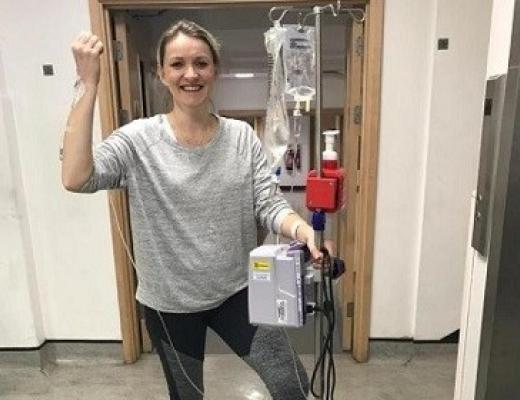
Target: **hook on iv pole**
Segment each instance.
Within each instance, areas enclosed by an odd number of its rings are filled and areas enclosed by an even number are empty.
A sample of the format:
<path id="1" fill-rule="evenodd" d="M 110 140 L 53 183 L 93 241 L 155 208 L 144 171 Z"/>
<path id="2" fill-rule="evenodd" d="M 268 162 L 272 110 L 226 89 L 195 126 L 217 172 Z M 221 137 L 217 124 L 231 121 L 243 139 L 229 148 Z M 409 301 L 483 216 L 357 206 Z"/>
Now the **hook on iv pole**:
<path id="1" fill-rule="evenodd" d="M 315 6 L 313 10 L 309 12 L 305 15 L 301 24 L 304 25 L 308 17 L 313 16 L 319 13 L 323 13 L 325 10 L 329 10 L 335 18 L 341 13 L 346 13 L 357 23 L 362 23 L 365 21 L 366 15 L 365 11 L 361 9 L 357 8 L 341 8 L 341 0 L 338 0 L 335 8 L 332 3 L 322 7 Z"/>
<path id="2" fill-rule="evenodd" d="M 272 7 L 270 10 L 268 15 L 270 22 L 274 25 L 280 24 L 281 21 L 287 13 L 288 11 L 292 9 L 292 7 Z M 279 18 L 275 20 L 273 15 L 275 11 L 280 11 L 278 10 L 283 10 Z"/>

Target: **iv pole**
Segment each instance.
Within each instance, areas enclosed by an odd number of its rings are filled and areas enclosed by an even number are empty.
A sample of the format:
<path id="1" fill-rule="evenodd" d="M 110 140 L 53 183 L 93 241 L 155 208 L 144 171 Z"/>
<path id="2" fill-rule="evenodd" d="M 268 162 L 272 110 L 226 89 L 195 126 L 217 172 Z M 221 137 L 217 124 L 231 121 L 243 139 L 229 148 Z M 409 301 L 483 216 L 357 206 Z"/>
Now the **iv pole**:
<path id="1" fill-rule="evenodd" d="M 322 103 L 322 72 L 321 41 L 322 37 L 321 28 L 322 21 L 321 16 L 324 11 L 329 10 L 335 17 L 341 12 L 347 12 L 353 19 L 356 23 L 363 23 L 365 19 L 365 11 L 358 9 L 341 9 L 341 1 L 337 0 L 336 8 L 331 4 L 324 6 L 314 6 L 311 12 L 304 16 L 302 25 L 304 25 L 307 17 L 315 15 L 315 35 L 316 77 L 315 126 L 315 165 L 318 177 L 322 176 L 321 175 L 322 154 L 321 149 L 321 125 Z M 318 362 L 323 351 L 324 341 L 324 316 L 323 312 L 314 312 L 314 354 L 315 364 Z M 322 281 L 327 282 L 325 275 L 325 271 L 319 270 L 319 279 L 315 279 L 314 288 L 316 307 L 319 311 L 324 309 L 324 297 Z M 297 8 L 293 7 L 272 7 L 269 13 L 269 18 L 273 24 L 280 22 L 288 12 L 297 12 L 308 11 L 308 9 Z M 319 400 L 323 399 L 325 384 L 325 378 L 324 363 L 320 362 L 317 370 L 318 384 L 318 392 L 319 396 L 314 398 Z M 322 249 L 324 245 L 324 230 L 315 230 L 315 241 Z M 276 20 L 273 19 L 273 12 L 277 10 L 282 10 L 281 16 Z M 355 17 L 355 13 L 361 14 L 360 18 Z"/>
<path id="2" fill-rule="evenodd" d="M 321 7 L 316 6 L 313 10 L 315 17 L 315 41 L 316 45 L 315 49 L 316 55 L 316 91 L 315 114 L 315 165 L 318 177 L 321 177 L 321 125 L 322 103 L 322 93 L 321 86 L 322 82 L 321 69 Z M 323 350 L 324 324 L 324 316 L 323 312 L 315 312 L 314 335 L 314 360 L 317 364 Z M 314 290 L 316 305 L 322 310 L 324 305 L 322 282 L 325 278 L 323 270 L 319 270 L 319 275 L 320 279 L 314 283 Z M 324 363 L 320 362 L 317 372 L 318 380 L 318 393 L 322 399 L 325 385 L 324 370 Z M 324 230 L 315 231 L 315 239 L 320 249 L 324 246 Z"/>

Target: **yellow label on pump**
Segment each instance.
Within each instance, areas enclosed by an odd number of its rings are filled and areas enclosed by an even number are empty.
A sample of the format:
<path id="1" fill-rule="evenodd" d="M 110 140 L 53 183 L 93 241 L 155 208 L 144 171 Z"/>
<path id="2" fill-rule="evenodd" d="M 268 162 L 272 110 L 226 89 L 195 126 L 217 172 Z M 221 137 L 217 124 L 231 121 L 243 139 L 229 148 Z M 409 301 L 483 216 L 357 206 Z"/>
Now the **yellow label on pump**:
<path id="1" fill-rule="evenodd" d="M 253 260 L 251 265 L 254 270 L 263 271 L 269 270 L 271 267 L 271 263 L 265 261 L 255 260 Z"/>

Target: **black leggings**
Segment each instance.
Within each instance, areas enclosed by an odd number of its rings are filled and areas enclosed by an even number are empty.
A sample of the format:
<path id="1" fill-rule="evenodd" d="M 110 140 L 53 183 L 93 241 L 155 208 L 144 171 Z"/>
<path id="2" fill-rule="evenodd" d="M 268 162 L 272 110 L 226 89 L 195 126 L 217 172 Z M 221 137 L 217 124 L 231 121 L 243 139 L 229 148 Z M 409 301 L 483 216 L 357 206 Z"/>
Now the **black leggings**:
<path id="1" fill-rule="evenodd" d="M 203 398 L 203 379 L 202 374 L 207 326 L 215 331 L 237 355 L 255 370 L 266 385 L 273 400 L 300 400 L 306 398 L 301 391 L 308 393 L 308 377 L 301 362 L 291 349 L 287 337 L 281 328 L 259 327 L 249 324 L 247 290 L 246 288 L 231 297 L 218 307 L 210 310 L 194 313 L 160 313 L 176 351 L 171 348 L 170 342 L 156 310 L 145 306 L 145 317 L 148 330 L 152 341 L 159 354 L 167 382 L 171 400 L 199 400 Z M 295 360 L 299 378 L 299 382 L 294 365 Z M 192 382 L 187 379 L 186 374 Z"/>

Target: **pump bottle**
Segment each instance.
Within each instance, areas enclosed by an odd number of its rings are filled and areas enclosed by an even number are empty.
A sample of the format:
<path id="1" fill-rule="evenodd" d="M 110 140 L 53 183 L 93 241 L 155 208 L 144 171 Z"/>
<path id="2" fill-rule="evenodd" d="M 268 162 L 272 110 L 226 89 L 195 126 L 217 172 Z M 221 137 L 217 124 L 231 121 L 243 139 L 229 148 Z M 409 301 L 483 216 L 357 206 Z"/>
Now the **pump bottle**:
<path id="1" fill-rule="evenodd" d="M 338 155 L 335 149 L 335 144 L 336 138 L 339 134 L 339 130 L 327 130 L 322 133 L 325 138 L 325 149 L 322 153 L 322 169 L 331 169 L 333 170 L 338 169 Z"/>

